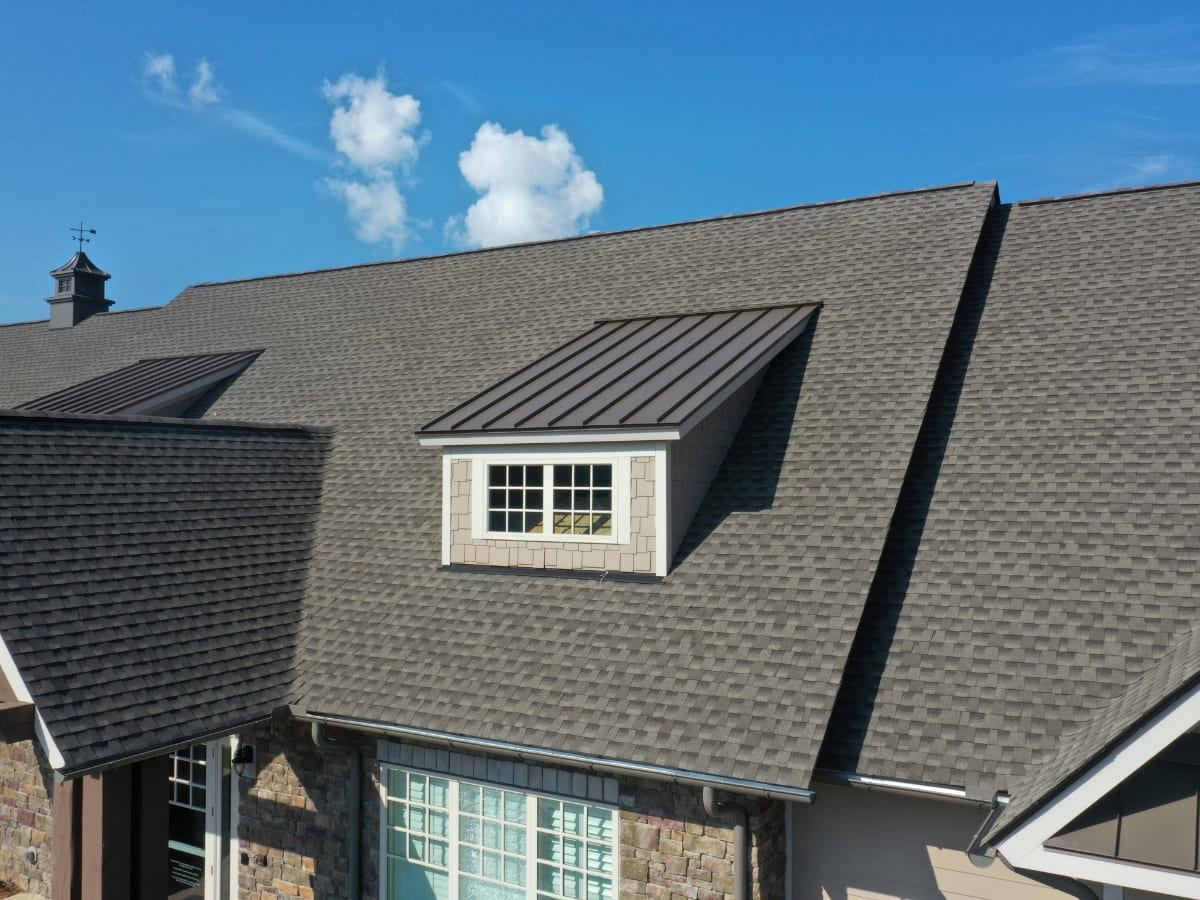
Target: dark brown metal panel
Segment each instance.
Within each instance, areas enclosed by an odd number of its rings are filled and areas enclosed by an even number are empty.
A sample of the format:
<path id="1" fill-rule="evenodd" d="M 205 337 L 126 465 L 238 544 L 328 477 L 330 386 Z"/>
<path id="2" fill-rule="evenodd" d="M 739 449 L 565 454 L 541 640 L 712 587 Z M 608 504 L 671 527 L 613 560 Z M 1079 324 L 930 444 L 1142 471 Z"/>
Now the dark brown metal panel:
<path id="1" fill-rule="evenodd" d="M 1117 856 L 1122 859 L 1180 869 L 1195 870 L 1197 839 L 1197 766 L 1155 760 L 1140 769 L 1122 784 L 1120 791 L 1121 814 Z"/>
<path id="2" fill-rule="evenodd" d="M 710 316 L 684 317 L 667 320 L 667 326 L 654 340 L 645 342 L 630 350 L 616 365 L 606 370 L 594 370 L 589 381 L 571 396 L 547 408 L 542 418 L 546 425 L 565 428 L 610 427 L 619 424 L 623 412 L 644 393 L 644 385 L 664 368 L 677 367 L 678 361 L 695 355 L 696 347 L 709 343 L 731 317 L 727 314 L 714 314 Z"/>
<path id="3" fill-rule="evenodd" d="M 177 390 L 242 362 L 249 363 L 260 354 L 261 350 L 145 360 L 56 392 L 22 405 L 20 409 L 89 414 L 115 414 L 164 394 Z"/>
<path id="4" fill-rule="evenodd" d="M 429 423 L 421 433 L 480 433 L 495 431 L 671 426 L 680 424 L 749 368 L 763 365 L 784 345 L 780 342 L 817 309 L 815 305 L 786 305 L 746 310 L 721 311 L 604 322 L 550 354 L 534 362 Z"/>
<path id="5" fill-rule="evenodd" d="M 14 700 L 10 701 L 0 700 L 0 740 L 11 743 L 32 739 L 34 735 L 34 704 Z"/>
<path id="6" fill-rule="evenodd" d="M 588 386 L 598 377 L 612 377 L 627 370 L 630 364 L 629 360 L 637 358 L 640 348 L 648 343 L 656 341 L 661 333 L 667 331 L 672 323 L 668 320 L 641 319 L 629 322 L 627 328 L 613 334 L 612 339 L 596 347 L 594 352 L 577 360 L 569 374 L 546 385 L 547 389 L 540 392 L 532 384 L 517 403 L 484 420 L 484 427 L 491 430 L 536 429 L 549 427 L 556 410 L 570 408 L 588 392 Z"/>
<path id="7" fill-rule="evenodd" d="M 1119 822 L 1118 791 L 1114 790 L 1074 820 L 1056 835 L 1046 842 L 1046 846 L 1113 858 L 1116 854 Z"/>
<path id="8" fill-rule="evenodd" d="M 638 419 L 649 422 L 665 422 L 681 424 L 741 375 L 766 365 L 785 345 L 787 336 L 802 326 L 816 308 L 798 309 L 785 316 L 771 310 L 736 334 L 731 334 L 727 343 L 717 351 L 696 363 L 684 376 L 654 395 L 636 414 Z"/>

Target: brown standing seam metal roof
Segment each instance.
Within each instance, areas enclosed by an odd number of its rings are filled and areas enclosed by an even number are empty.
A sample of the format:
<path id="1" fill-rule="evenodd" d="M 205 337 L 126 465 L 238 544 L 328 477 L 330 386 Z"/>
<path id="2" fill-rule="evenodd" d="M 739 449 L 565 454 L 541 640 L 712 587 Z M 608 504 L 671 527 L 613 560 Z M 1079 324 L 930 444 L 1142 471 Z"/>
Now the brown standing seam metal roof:
<path id="1" fill-rule="evenodd" d="M 600 321 L 588 331 L 480 393 L 426 425 L 419 433 L 430 434 L 552 429 L 666 427 L 684 425 L 743 376 L 763 367 L 802 331 L 818 305 L 789 305 L 764 308 Z"/>
<path id="2" fill-rule="evenodd" d="M 126 367 L 88 380 L 21 405 L 18 409 L 85 414 L 115 414 L 130 410 L 157 397 L 161 397 L 213 377 L 224 370 L 247 365 L 263 352 L 258 350 L 150 359 L 145 359 Z"/>

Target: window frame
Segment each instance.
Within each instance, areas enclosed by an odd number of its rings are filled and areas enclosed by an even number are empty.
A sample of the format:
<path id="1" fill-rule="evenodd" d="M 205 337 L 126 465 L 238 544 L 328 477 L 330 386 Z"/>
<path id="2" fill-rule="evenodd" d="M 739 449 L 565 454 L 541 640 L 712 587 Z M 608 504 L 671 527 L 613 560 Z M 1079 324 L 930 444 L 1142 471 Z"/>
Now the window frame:
<path id="1" fill-rule="evenodd" d="M 627 544 L 631 541 L 631 458 L 637 453 L 602 451 L 573 451 L 569 452 L 516 453 L 508 452 L 472 457 L 471 477 L 472 538 L 478 540 L 496 540 L 544 543 Z M 488 466 L 543 466 L 543 521 L 553 527 L 553 466 L 558 465 L 607 465 L 612 465 L 612 534 L 561 534 L 543 531 L 539 533 L 496 531 L 488 530 Z"/>
<path id="2" fill-rule="evenodd" d="M 611 883 L 611 900 L 617 900 L 620 894 L 620 807 L 614 804 L 450 774 L 422 767 L 381 761 L 379 781 L 380 815 L 379 838 L 379 883 L 381 896 L 391 896 L 392 886 L 389 881 L 389 859 L 397 856 L 390 852 L 389 837 L 393 829 L 389 813 L 389 776 L 393 772 L 436 778 L 447 782 L 447 864 L 448 900 L 460 900 L 459 876 L 464 874 L 460 868 L 460 817 L 463 813 L 459 808 L 460 788 L 463 784 L 521 795 L 525 801 L 525 859 L 526 884 L 521 888 L 510 886 L 513 890 L 524 890 L 526 900 L 565 895 L 543 892 L 538 885 L 538 863 L 542 862 L 581 871 L 584 879 L 584 889 L 580 900 L 587 900 L 587 865 L 571 866 L 564 861 L 542 860 L 539 856 L 539 833 L 562 834 L 540 827 L 537 813 L 538 801 L 542 799 L 612 812 L 611 837 L 607 843 L 611 861 L 611 873 L 600 874 Z M 586 853 L 587 843 L 597 844 L 603 842 L 589 839 L 585 829 L 580 838 Z M 498 849 L 502 856 L 514 854 Z M 399 801 L 410 805 L 408 796 Z"/>

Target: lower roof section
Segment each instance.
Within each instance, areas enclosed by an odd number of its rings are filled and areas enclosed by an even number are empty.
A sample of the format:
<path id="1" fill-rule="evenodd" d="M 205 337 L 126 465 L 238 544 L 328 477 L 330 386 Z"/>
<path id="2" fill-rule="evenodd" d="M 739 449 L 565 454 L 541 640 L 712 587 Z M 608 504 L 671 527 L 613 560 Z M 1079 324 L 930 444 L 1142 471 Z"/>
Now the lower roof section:
<path id="1" fill-rule="evenodd" d="M 0 426 L 0 637 L 59 755 L 57 769 L 67 775 L 260 720 L 282 702 L 291 680 L 301 603 L 328 435 L 316 429 L 3 411 Z"/>

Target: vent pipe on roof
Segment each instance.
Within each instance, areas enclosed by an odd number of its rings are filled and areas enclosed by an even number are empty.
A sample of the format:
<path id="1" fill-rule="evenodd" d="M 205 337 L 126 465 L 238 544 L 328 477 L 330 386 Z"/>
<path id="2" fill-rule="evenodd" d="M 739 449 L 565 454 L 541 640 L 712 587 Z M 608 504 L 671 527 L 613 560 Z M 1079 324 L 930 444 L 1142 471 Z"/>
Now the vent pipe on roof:
<path id="1" fill-rule="evenodd" d="M 744 808 L 735 803 L 715 803 L 715 790 L 709 786 L 703 786 L 702 791 L 703 808 L 709 817 L 720 818 L 730 813 L 738 814 L 738 819 L 734 826 L 734 856 L 733 867 L 734 889 L 734 900 L 747 900 L 747 856 L 748 814 Z"/>
<path id="2" fill-rule="evenodd" d="M 357 745 L 341 741 L 334 741 L 325 735 L 323 723 L 313 721 L 311 731 L 313 743 L 320 749 L 347 752 L 349 756 L 350 770 L 349 777 L 348 804 L 350 809 L 348 885 L 349 889 L 348 896 L 349 900 L 361 900 L 361 875 L 360 871 L 361 851 L 361 796 L 362 762 L 361 753 Z"/>

